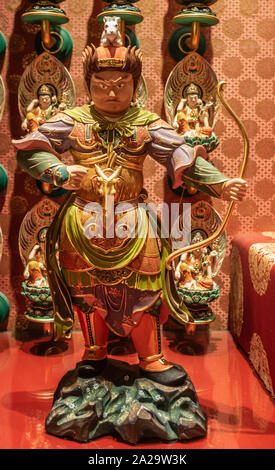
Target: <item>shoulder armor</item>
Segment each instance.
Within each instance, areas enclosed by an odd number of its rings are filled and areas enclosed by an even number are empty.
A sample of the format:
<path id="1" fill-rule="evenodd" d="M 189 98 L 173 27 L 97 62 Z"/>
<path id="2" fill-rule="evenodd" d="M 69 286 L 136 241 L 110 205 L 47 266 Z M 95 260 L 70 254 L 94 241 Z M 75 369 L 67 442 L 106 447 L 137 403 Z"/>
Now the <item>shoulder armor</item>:
<path id="1" fill-rule="evenodd" d="M 119 146 L 131 152 L 139 152 L 145 149 L 145 147 L 146 143 L 150 142 L 152 139 L 149 132 L 147 128 L 147 126 L 137 126 L 136 125 L 134 134 L 130 137 L 126 137 L 122 138 L 118 145 Z"/>
<path id="2" fill-rule="evenodd" d="M 153 123 L 148 125 L 148 130 L 156 130 L 162 128 L 167 128 L 173 130 L 175 129 L 169 124 L 165 121 L 161 119 L 159 119 L 153 122 Z"/>
<path id="3" fill-rule="evenodd" d="M 68 124 L 74 124 L 75 121 L 71 117 L 64 113 L 60 112 L 46 121 L 49 122 L 54 122 L 61 121 Z"/>

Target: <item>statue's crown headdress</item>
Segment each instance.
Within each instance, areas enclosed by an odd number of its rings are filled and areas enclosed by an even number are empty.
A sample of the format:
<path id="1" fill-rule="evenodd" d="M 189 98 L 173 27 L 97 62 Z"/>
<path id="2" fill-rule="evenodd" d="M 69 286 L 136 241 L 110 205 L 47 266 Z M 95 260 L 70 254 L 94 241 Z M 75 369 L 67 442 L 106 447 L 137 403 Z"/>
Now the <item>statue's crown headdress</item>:
<path id="1" fill-rule="evenodd" d="M 101 46 L 97 48 L 92 44 L 87 46 L 82 53 L 82 58 L 84 70 L 84 76 L 89 90 L 90 86 L 90 81 L 93 73 L 102 71 L 106 69 L 116 69 L 133 74 L 135 89 L 141 76 L 142 66 L 142 55 L 140 50 L 135 47 L 130 47 L 121 46 L 117 47 L 111 46 L 105 47 Z"/>
<path id="2" fill-rule="evenodd" d="M 193 237 L 191 243 L 192 244 L 194 244 L 203 240 L 204 239 L 201 233 L 200 232 L 196 232 Z"/>
<path id="3" fill-rule="evenodd" d="M 51 97 L 56 94 L 54 87 L 53 87 L 48 84 L 43 84 L 38 88 L 37 93 L 38 96 L 43 95 L 50 95 Z"/>
<path id="4" fill-rule="evenodd" d="M 185 92 L 185 96 L 189 94 L 198 94 L 199 96 L 201 95 L 199 87 L 193 83 L 192 83 L 186 88 Z"/>
<path id="5" fill-rule="evenodd" d="M 98 58 L 98 66 L 101 68 L 122 68 L 125 64 L 125 60 L 126 54 L 128 50 L 127 48 L 123 46 L 117 47 L 105 47 L 101 46 L 96 49 Z"/>

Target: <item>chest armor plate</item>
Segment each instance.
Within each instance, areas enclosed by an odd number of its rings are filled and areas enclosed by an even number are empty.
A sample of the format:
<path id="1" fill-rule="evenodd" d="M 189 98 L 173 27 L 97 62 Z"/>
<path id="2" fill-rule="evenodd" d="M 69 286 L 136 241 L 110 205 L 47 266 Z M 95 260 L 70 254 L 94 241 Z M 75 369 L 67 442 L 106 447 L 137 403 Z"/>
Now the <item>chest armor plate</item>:
<path id="1" fill-rule="evenodd" d="M 107 194 L 112 194 L 116 203 L 129 200 L 136 199 L 139 195 L 143 187 L 143 176 L 142 171 L 143 165 L 146 155 L 146 143 L 152 140 L 146 126 L 135 126 L 133 135 L 129 137 L 121 137 L 116 130 L 95 132 L 91 125 L 76 122 L 70 137 L 73 141 L 73 146 L 71 152 L 76 163 L 88 167 L 89 171 L 82 181 L 81 188 L 77 192 L 80 197 L 89 201 L 96 201 L 103 204 Z M 119 169 L 114 178 L 112 178 L 112 172 L 114 173 Z M 110 159 L 110 149 L 112 149 L 112 156 Z"/>

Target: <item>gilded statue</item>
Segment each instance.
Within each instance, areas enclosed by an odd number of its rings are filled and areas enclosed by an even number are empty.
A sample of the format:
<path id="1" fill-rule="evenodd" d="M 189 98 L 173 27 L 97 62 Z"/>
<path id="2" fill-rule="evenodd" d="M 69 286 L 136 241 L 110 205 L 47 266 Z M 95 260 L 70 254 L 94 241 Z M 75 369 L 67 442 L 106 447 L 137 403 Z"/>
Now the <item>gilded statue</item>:
<path id="1" fill-rule="evenodd" d="M 69 190 L 67 198 L 48 231 L 46 254 L 47 277 L 51 288 L 55 312 L 55 339 L 60 338 L 72 329 L 74 312 L 78 313 L 85 343 L 83 358 L 77 366 L 79 377 L 93 377 L 100 373 L 106 365 L 109 329 L 123 337 L 130 335 L 137 352 L 141 376 L 173 387 L 183 383 L 185 373 L 181 368 L 165 359 L 162 352 L 160 307 L 162 302 L 163 260 L 159 243 L 169 243 L 164 239 L 149 236 L 152 230 L 152 222 L 144 205 L 146 194 L 143 187 L 143 165 L 147 154 L 168 171 L 175 189 L 185 181 L 190 182 L 201 191 L 218 198 L 241 200 L 245 196 L 247 184 L 243 179 L 227 177 L 207 161 L 207 155 L 203 146 L 197 145 L 192 148 L 176 130 L 156 114 L 136 106 L 136 96 L 141 77 L 142 63 L 141 52 L 134 47 L 115 46 L 97 47 L 90 45 L 83 52 L 84 75 L 91 101 L 85 105 L 57 113 L 24 138 L 13 142 L 18 150 L 18 162 L 25 171 L 35 178 Z M 74 158 L 74 165 L 68 165 L 62 162 L 62 153 L 69 150 Z M 113 201 L 114 214 L 112 221 L 108 219 L 109 201 Z M 119 229 L 110 236 L 105 235 L 115 227 Z M 206 117 L 206 106 L 201 116 Z"/>

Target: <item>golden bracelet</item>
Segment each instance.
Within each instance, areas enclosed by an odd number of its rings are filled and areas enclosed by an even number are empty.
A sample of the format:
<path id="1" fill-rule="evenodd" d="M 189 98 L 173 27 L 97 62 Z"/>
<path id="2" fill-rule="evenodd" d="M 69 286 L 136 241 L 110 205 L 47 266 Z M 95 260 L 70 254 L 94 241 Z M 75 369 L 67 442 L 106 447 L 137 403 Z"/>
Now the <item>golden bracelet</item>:
<path id="1" fill-rule="evenodd" d="M 62 187 L 63 185 L 63 184 L 67 184 L 70 181 L 71 177 L 71 176 L 67 169 L 67 165 L 61 164 L 59 165 L 55 168 L 52 170 L 52 175 L 53 185 L 55 185 L 57 187 Z M 56 182 L 55 178 L 55 174 L 61 167 L 65 167 L 67 171 L 69 176 L 67 181 L 66 182 L 61 185 L 58 185 Z"/>

